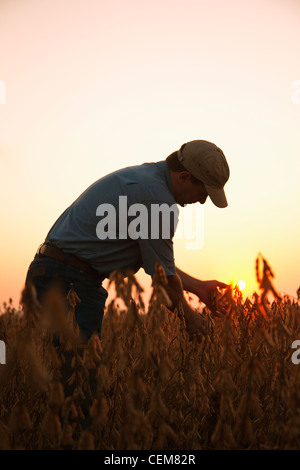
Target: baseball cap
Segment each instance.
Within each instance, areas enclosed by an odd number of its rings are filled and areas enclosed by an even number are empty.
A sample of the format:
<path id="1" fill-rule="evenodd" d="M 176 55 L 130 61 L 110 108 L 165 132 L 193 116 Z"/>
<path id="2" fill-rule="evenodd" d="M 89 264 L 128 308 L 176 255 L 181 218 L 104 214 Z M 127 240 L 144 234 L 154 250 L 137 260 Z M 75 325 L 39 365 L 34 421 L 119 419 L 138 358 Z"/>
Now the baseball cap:
<path id="1" fill-rule="evenodd" d="M 203 182 L 210 198 L 217 207 L 223 208 L 228 206 L 228 204 L 224 190 L 224 184 L 228 181 L 230 173 L 229 167 L 223 151 L 213 143 L 203 140 L 194 140 L 182 145 L 181 149 L 177 151 L 179 161 L 194 177 Z"/>

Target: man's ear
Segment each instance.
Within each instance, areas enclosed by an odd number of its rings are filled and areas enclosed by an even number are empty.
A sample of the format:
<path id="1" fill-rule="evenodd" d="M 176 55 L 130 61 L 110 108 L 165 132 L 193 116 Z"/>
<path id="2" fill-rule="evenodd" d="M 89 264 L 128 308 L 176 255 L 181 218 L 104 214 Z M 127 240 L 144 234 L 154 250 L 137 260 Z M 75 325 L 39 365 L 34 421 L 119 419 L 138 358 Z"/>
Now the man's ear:
<path id="1" fill-rule="evenodd" d="M 184 183 L 188 182 L 191 178 L 191 174 L 187 171 L 182 171 L 178 173 L 178 182 L 183 183 Z"/>

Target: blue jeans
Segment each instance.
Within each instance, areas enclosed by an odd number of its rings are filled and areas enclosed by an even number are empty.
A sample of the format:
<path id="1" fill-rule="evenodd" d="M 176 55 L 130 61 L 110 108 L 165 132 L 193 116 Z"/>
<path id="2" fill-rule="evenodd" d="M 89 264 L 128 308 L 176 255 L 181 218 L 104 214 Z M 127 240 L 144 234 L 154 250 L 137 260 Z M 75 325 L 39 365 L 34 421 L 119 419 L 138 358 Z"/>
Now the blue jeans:
<path id="1" fill-rule="evenodd" d="M 87 341 L 95 331 L 100 337 L 105 303 L 109 293 L 102 287 L 101 283 L 82 270 L 66 264 L 44 255 L 37 254 L 29 267 L 25 282 L 25 286 L 31 281 L 36 288 L 38 301 L 42 304 L 44 295 L 53 283 L 59 286 L 66 297 L 72 286 L 82 302 L 77 303 L 75 309 L 75 316 L 79 329 L 84 341 Z"/>

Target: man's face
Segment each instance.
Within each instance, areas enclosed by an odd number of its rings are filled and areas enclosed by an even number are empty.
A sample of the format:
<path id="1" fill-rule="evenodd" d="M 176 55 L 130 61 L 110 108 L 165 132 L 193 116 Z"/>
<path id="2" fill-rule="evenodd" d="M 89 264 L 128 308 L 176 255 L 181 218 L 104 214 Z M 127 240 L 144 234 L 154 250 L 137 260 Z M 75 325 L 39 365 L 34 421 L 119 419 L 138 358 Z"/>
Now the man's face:
<path id="1" fill-rule="evenodd" d="M 176 203 L 183 207 L 186 204 L 191 204 L 199 202 L 202 204 L 204 204 L 208 196 L 206 189 L 203 183 L 199 182 L 196 183 L 191 180 L 191 176 L 189 172 L 179 172 L 175 175 L 174 182 L 174 186 L 173 190 L 175 198 Z"/>

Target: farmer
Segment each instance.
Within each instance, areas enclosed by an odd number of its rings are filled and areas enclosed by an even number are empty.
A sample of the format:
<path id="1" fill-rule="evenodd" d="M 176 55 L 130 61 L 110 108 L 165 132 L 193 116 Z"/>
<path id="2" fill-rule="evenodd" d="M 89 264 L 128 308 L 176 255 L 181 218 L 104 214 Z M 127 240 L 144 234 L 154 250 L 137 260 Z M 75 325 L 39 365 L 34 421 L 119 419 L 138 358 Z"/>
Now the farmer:
<path id="1" fill-rule="evenodd" d="M 156 261 L 164 268 L 168 283 L 166 290 L 173 304 L 170 310 L 174 310 L 181 302 L 185 318 L 186 328 L 190 335 L 205 333 L 203 318 L 190 307 L 184 296 L 184 290 L 194 294 L 212 311 L 212 294 L 218 288 L 225 288 L 226 284 L 213 280 L 205 281 L 197 279 L 182 271 L 175 265 L 172 240 L 176 227 L 178 212 L 177 204 L 181 206 L 198 202 L 204 204 L 208 196 L 216 206 L 222 208 L 228 206 L 223 188 L 229 177 L 229 168 L 224 154 L 215 144 L 201 140 L 194 140 L 183 145 L 164 160 L 120 169 L 101 178 L 85 190 L 60 216 L 54 224 L 46 237 L 45 241 L 39 248 L 28 270 L 25 285 L 32 281 L 36 289 L 38 300 L 43 304 L 43 296 L 54 282 L 59 283 L 65 295 L 73 287 L 81 301 L 76 305 L 75 314 L 84 343 L 95 331 L 100 335 L 105 304 L 108 294 L 102 285 L 103 280 L 109 277 L 114 270 L 120 270 L 125 276 L 129 269 L 135 274 L 141 266 L 149 276 L 154 276 Z M 162 216 L 153 217 L 158 214 L 160 208 Z"/>

